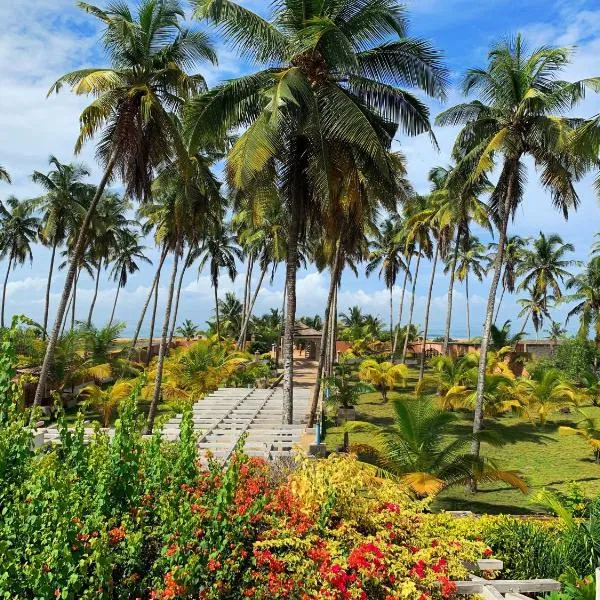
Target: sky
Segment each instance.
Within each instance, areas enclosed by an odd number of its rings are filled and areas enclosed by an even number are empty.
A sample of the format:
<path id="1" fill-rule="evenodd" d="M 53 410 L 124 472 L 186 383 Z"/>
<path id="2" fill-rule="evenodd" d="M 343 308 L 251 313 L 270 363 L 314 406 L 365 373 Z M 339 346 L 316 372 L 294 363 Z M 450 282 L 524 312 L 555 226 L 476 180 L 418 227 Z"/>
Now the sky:
<path id="1" fill-rule="evenodd" d="M 19 198 L 33 198 L 41 192 L 31 180 L 33 170 L 48 171 L 47 157 L 53 153 L 62 162 L 82 162 L 92 170 L 90 182 L 98 182 L 101 172 L 94 158 L 94 145 L 90 142 L 76 158 L 72 151 L 78 131 L 78 116 L 88 99 L 72 95 L 68 90 L 46 98 L 49 87 L 61 75 L 73 69 L 105 65 L 96 20 L 76 7 L 72 0 L 3 0 L 0 4 L 0 71 L 4 75 L 0 97 L 0 164 L 9 170 L 13 184 L 0 183 L 0 201 L 13 194 Z M 406 4 L 410 24 L 409 35 L 428 39 L 443 53 L 452 78 L 446 103 L 427 100 L 433 118 L 445 108 L 461 101 L 459 82 L 466 68 L 485 65 L 487 52 L 492 44 L 520 30 L 531 48 L 543 45 L 566 45 L 574 47 L 573 61 L 563 76 L 567 80 L 600 75 L 600 8 L 595 0 L 413 0 Z M 566 221 L 551 206 L 548 195 L 536 181 L 536 172 L 530 163 L 525 200 L 510 227 L 511 233 L 526 236 L 557 232 L 576 247 L 572 259 L 585 260 L 595 233 L 599 230 L 600 204 L 592 189 L 592 175 L 577 184 L 582 207 Z M 41 246 L 34 246 L 34 260 L 9 274 L 6 314 L 24 314 L 41 321 L 50 253 Z M 456 128 L 434 128 L 440 149 L 436 151 L 427 136 L 411 138 L 399 134 L 393 145 L 407 156 L 408 176 L 418 193 L 428 191 L 427 172 L 434 166 L 448 164 Z M 338 300 L 341 312 L 353 305 L 389 321 L 389 294 L 375 274 L 366 279 L 364 269 L 358 279 L 350 272 L 344 273 Z M 213 295 L 207 275 L 191 268 L 184 280 L 178 323 L 187 318 L 203 326 L 213 311 Z M 329 276 L 310 267 L 298 273 L 298 315 L 312 315 L 324 312 Z M 121 293 L 115 318 L 128 323 L 125 334 L 133 329 L 153 277 L 153 267 L 142 267 Z M 219 56 L 219 66 L 200 67 L 210 86 L 247 72 L 248 68 L 215 32 L 211 31 Z M 448 280 L 441 272 L 434 281 L 430 331 L 434 335 L 443 331 Z M 489 280 L 470 283 L 472 335 L 480 334 Z M 259 314 L 282 305 L 283 271 L 281 267 L 274 281 L 259 293 L 255 310 Z M 104 274 L 93 320 L 100 326 L 107 321 L 117 287 Z M 465 336 L 466 306 L 462 284 L 455 286 L 452 336 Z M 424 324 L 425 301 L 431 270 L 427 263 L 420 272 L 417 288 L 414 322 Z M 77 319 L 85 319 L 94 288 L 92 279 L 82 275 L 78 289 Z M 518 295 L 504 300 L 498 320 L 518 322 Z M 578 116 L 588 117 L 600 112 L 600 95 L 590 94 L 577 110 Z M 222 278 L 220 292 L 234 291 L 240 298 L 243 293 L 244 268 L 241 264 L 235 283 Z M 60 271 L 54 277 L 51 300 L 51 319 L 62 289 L 64 275 Z M 263 0 L 245 0 L 240 3 L 268 15 L 268 3 Z M 568 308 L 564 306 L 553 310 L 553 319 L 563 322 Z M 157 255 L 149 239 L 148 256 L 156 263 Z M 0 262 L 0 276 L 6 275 L 6 262 Z M 396 311 L 400 289 L 393 290 Z M 491 241 L 485 232 L 478 232 L 483 242 Z M 167 291 L 162 283 L 160 309 Z"/>

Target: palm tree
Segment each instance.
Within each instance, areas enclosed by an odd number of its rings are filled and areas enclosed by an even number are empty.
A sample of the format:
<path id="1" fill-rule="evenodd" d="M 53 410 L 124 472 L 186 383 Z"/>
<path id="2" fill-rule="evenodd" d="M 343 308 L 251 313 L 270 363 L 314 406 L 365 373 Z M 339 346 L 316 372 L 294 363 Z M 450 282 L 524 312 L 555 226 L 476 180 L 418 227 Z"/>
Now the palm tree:
<path id="1" fill-rule="evenodd" d="M 6 200 L 6 205 L 0 204 L 0 258 L 9 258 L 3 286 L 0 314 L 0 327 L 5 328 L 5 305 L 7 285 L 11 269 L 15 269 L 18 264 L 22 264 L 29 258 L 31 263 L 33 259 L 31 244 L 36 240 L 39 226 L 39 219 L 33 215 L 33 208 L 30 202 L 20 201 L 12 196 Z"/>
<path id="2" fill-rule="evenodd" d="M 403 250 L 399 241 L 399 230 L 397 221 L 391 218 L 387 218 L 379 225 L 375 231 L 375 236 L 370 242 L 371 250 L 368 259 L 369 261 L 366 268 L 366 275 L 369 276 L 375 269 L 379 268 L 379 277 L 383 279 L 390 296 L 390 339 L 393 338 L 394 325 L 393 322 L 393 289 L 400 271 L 408 272 L 408 267 L 403 257 Z"/>
<path id="3" fill-rule="evenodd" d="M 88 400 L 101 416 L 103 428 L 109 427 L 113 419 L 114 414 L 121 402 L 130 396 L 134 386 L 131 380 L 118 380 L 113 385 L 106 389 L 104 389 L 94 384 L 88 385 L 81 390 L 79 394 Z"/>
<path id="4" fill-rule="evenodd" d="M 519 317 L 525 317 L 521 330 L 521 334 L 525 332 L 525 328 L 530 318 L 531 318 L 536 332 L 536 337 L 539 337 L 539 332 L 543 325 L 544 317 L 550 318 L 547 302 L 548 298 L 540 296 L 540 294 L 536 290 L 528 289 L 529 295 L 528 297 L 517 300 L 518 304 L 522 307 L 518 314 Z"/>
<path id="5" fill-rule="evenodd" d="M 0 166 L 0 181 L 4 181 L 8 183 L 11 183 L 11 178 L 7 170 L 1 164 Z"/>
<path id="6" fill-rule="evenodd" d="M 360 364 L 359 371 L 359 377 L 360 381 L 370 384 L 381 393 L 382 399 L 385 404 L 388 398 L 388 391 L 393 390 L 396 385 L 400 384 L 405 386 L 408 375 L 408 368 L 403 364 L 399 364 L 395 365 L 388 361 L 380 363 L 372 359 L 367 359 Z"/>
<path id="7" fill-rule="evenodd" d="M 550 328 L 546 330 L 546 334 L 548 335 L 548 339 L 554 343 L 557 343 L 560 339 L 564 337 L 567 331 L 561 324 L 555 321 L 552 321 Z"/>
<path id="8" fill-rule="evenodd" d="M 227 40 L 243 55 L 267 67 L 261 71 L 222 84 L 192 102 L 186 118 L 192 145 L 246 127 L 229 154 L 227 170 L 231 189 L 257 188 L 257 182 L 281 181 L 282 199 L 288 218 L 285 325 L 284 330 L 284 420 L 291 423 L 293 410 L 293 361 L 298 241 L 308 222 L 317 218 L 321 208 L 334 193 L 329 187 L 338 148 L 357 155 L 363 163 L 375 164 L 380 171 L 379 182 L 390 187 L 390 198 L 395 187 L 388 150 L 398 124 L 410 135 L 430 131 L 428 111 L 422 103 L 397 85 L 415 86 L 432 96 L 442 97 L 446 81 L 446 71 L 441 67 L 438 53 L 426 42 L 405 37 L 405 17 L 399 5 L 370 0 L 358 4 L 353 0 L 325 0 L 319 3 L 301 3 L 291 0 L 273 4 L 273 13 L 269 21 L 230 0 L 196 0 L 197 14 L 221 27 Z"/>
<path id="9" fill-rule="evenodd" d="M 188 75 L 185 70 L 202 60 L 217 61 L 206 34 L 182 28 L 181 22 L 185 16 L 178 0 L 141 0 L 135 15 L 125 3 L 113 3 L 106 11 L 81 1 L 79 6 L 100 21 L 103 27 L 102 38 L 110 63 L 108 67 L 82 69 L 64 75 L 51 87 L 49 94 L 60 91 L 64 85 L 70 85 L 75 94 L 96 96 L 95 100 L 82 112 L 80 119 L 81 127 L 74 151 L 79 152 L 85 142 L 101 132 L 98 154 L 104 167 L 104 173 L 90 203 L 78 234 L 53 328 L 49 338 L 35 396 L 35 405 L 41 402 L 50 366 L 80 257 L 84 252 L 89 225 L 108 182 L 116 175 L 124 182 L 126 197 L 147 197 L 153 172 L 176 149 L 180 149 L 179 134 L 173 114 L 178 112 L 187 98 L 207 87 L 201 75 Z"/>
<path id="10" fill-rule="evenodd" d="M 594 338 L 597 346 L 600 342 L 600 256 L 590 260 L 585 270 L 581 273 L 574 276 L 568 281 L 566 287 L 573 292 L 561 298 L 561 302 L 578 302 L 567 314 L 567 322 L 577 315 L 580 324 L 578 334 L 581 338 L 588 339 L 592 327 L 594 331 Z"/>
<path id="11" fill-rule="evenodd" d="M 198 336 L 199 330 L 198 326 L 194 324 L 191 320 L 187 319 L 183 321 L 182 325 L 177 328 L 177 333 L 188 341 Z"/>
<path id="12" fill-rule="evenodd" d="M 583 411 L 579 411 L 583 417 L 574 427 L 568 426 L 560 426 L 559 431 L 561 435 L 577 435 L 583 438 L 591 448 L 594 455 L 595 462 L 600 465 L 600 419 L 590 416 Z"/>
<path id="13" fill-rule="evenodd" d="M 489 351 L 498 352 L 505 348 L 514 348 L 519 341 L 525 336 L 523 331 L 511 336 L 511 321 L 507 319 L 500 329 L 494 324 L 491 326 L 490 335 Z"/>
<path id="14" fill-rule="evenodd" d="M 201 244 L 198 272 L 201 273 L 204 268 L 208 266 L 210 279 L 214 292 L 216 324 L 216 334 L 218 339 L 221 339 L 218 294 L 219 278 L 221 269 L 225 269 L 232 282 L 234 281 L 237 274 L 236 258 L 241 261 L 243 255 L 241 250 L 235 243 L 235 236 L 231 234 L 227 226 L 222 223 L 215 223 Z"/>
<path id="15" fill-rule="evenodd" d="M 559 300 L 562 294 L 560 284 L 571 275 L 568 268 L 578 263 L 573 260 L 564 259 L 566 252 L 574 252 L 574 246 L 569 243 L 564 243 L 561 237 L 557 234 L 546 235 L 540 231 L 539 237 L 533 241 L 533 247 L 525 252 L 522 262 L 517 274 L 524 277 L 518 289 L 529 289 L 539 297 L 545 309 L 548 309 L 548 287 L 552 290 L 555 299 Z"/>
<path id="16" fill-rule="evenodd" d="M 469 454 L 468 449 L 474 434 L 456 433 L 456 421 L 460 420 L 456 414 L 436 408 L 430 400 L 420 398 L 393 401 L 394 415 L 394 432 L 379 434 L 376 445 L 353 444 L 350 449 L 392 476 L 398 478 L 420 496 L 434 495 L 451 486 L 466 485 L 472 478 L 479 482 L 502 481 L 525 493 L 527 486 L 517 472 L 502 470 L 490 459 Z M 482 432 L 477 436 L 495 446 L 501 445 L 496 436 Z"/>
<path id="17" fill-rule="evenodd" d="M 132 275 L 138 271 L 140 267 L 140 263 L 152 264 L 151 260 L 144 255 L 146 247 L 139 243 L 140 239 L 139 235 L 135 231 L 127 230 L 120 238 L 117 247 L 113 249 L 109 259 L 112 265 L 109 275 L 111 279 L 117 283 L 117 288 L 109 322 L 109 326 L 112 324 L 114 317 L 120 290 L 127 285 L 129 275 Z"/>
<path id="18" fill-rule="evenodd" d="M 360 327 L 364 326 L 365 318 L 359 305 L 355 305 L 348 308 L 347 312 L 340 314 L 339 318 L 344 327 L 352 328 L 353 327 Z"/>
<path id="19" fill-rule="evenodd" d="M 218 300 L 219 315 L 221 322 L 221 329 L 226 337 L 236 338 L 239 334 L 241 329 L 241 321 L 243 310 L 243 305 L 232 292 L 227 292 L 224 299 Z"/>
<path id="20" fill-rule="evenodd" d="M 478 386 L 478 399 L 475 409 L 473 428 L 474 433 L 480 432 L 482 424 L 486 360 L 497 289 L 501 273 L 509 219 L 522 199 L 524 190 L 525 166 L 522 160 L 527 156 L 532 156 L 541 175 L 541 182 L 551 193 L 553 205 L 561 210 L 566 218 L 569 209 L 577 207 L 579 200 L 572 183 L 582 171 L 573 167 L 577 157 L 574 151 L 566 152 L 566 141 L 574 123 L 572 116 L 562 116 L 582 98 L 586 82 L 571 83 L 559 80 L 558 76 L 570 61 L 570 49 L 546 47 L 527 53 L 521 34 L 514 38 L 494 46 L 489 53 L 489 63 L 487 69 L 477 68 L 468 71 L 463 83 L 463 93 L 477 92 L 479 99 L 450 108 L 437 117 L 437 124 L 452 125 L 465 124 L 455 143 L 454 153 L 459 170 L 466 169 L 475 181 L 494 167 L 496 158 L 501 157 L 500 175 L 488 206 L 499 229 L 498 246 L 488 300 L 482 338 Z M 475 437 L 472 450 L 478 456 L 480 443 Z"/>
<path id="21" fill-rule="evenodd" d="M 43 188 L 44 194 L 33 201 L 35 208 L 42 213 L 39 237 L 42 244 L 51 248 L 51 256 L 46 289 L 43 328 L 43 336 L 45 340 L 47 334 L 50 294 L 56 251 L 67 239 L 74 234 L 85 215 L 85 205 L 81 202 L 85 197 L 87 184 L 82 183 L 82 179 L 90 174 L 89 170 L 85 166 L 77 164 L 62 164 L 55 156 L 51 155 L 48 160 L 51 168 L 47 175 L 36 170 L 32 175 L 32 180 Z"/>
<path id="22" fill-rule="evenodd" d="M 494 320 L 494 324 L 497 320 L 503 299 L 506 291 L 513 295 L 516 289 L 516 279 L 522 263 L 529 242 L 529 238 L 523 238 L 517 235 L 511 236 L 507 235 L 504 246 L 503 259 L 502 284 L 502 290 L 495 315 Z M 498 251 L 498 243 L 489 243 L 488 247 L 493 253 L 489 256 L 492 265 L 496 259 Z"/>
<path id="23" fill-rule="evenodd" d="M 477 237 L 469 236 L 468 240 L 462 243 L 459 247 L 456 265 L 456 278 L 461 282 L 465 282 L 466 312 L 467 339 L 471 340 L 469 280 L 469 274 L 473 274 L 478 281 L 482 281 L 487 272 L 490 260 L 486 252 L 485 246 L 481 243 Z"/>

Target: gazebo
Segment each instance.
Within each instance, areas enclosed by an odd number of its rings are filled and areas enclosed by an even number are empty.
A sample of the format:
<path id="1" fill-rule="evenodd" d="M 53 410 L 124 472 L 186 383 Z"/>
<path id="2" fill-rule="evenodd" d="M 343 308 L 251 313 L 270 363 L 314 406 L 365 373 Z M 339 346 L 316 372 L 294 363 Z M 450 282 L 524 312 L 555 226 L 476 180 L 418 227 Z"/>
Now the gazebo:
<path id="1" fill-rule="evenodd" d="M 312 360 L 317 360 L 320 352 L 321 342 L 321 332 L 310 327 L 302 321 L 295 322 L 294 333 L 294 345 L 295 349 L 299 348 L 303 349 L 305 358 Z M 279 351 L 283 344 L 283 340 L 280 340 L 280 346 L 273 345 L 272 354 L 274 358 L 279 358 Z"/>

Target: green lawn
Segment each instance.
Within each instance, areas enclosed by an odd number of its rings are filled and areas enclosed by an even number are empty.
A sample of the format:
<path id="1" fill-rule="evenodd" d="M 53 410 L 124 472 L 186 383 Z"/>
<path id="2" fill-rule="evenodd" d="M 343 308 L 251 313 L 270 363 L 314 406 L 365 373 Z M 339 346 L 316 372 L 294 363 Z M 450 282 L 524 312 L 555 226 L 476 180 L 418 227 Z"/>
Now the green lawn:
<path id="1" fill-rule="evenodd" d="M 525 495 L 502 484 L 489 484 L 474 496 L 458 488 L 444 492 L 436 501 L 436 507 L 452 510 L 471 510 L 478 513 L 534 513 L 539 511 L 532 501 L 532 495 L 543 487 L 564 491 L 570 481 L 579 482 L 589 497 L 600 492 L 600 466 L 595 463 L 590 449 L 584 440 L 576 436 L 561 436 L 558 432 L 559 425 L 572 425 L 577 416 L 558 414 L 544 426 L 535 426 L 512 415 L 486 421 L 489 428 L 494 428 L 508 443 L 500 448 L 492 448 L 484 444 L 483 450 L 487 456 L 497 459 L 502 468 L 519 470 L 530 484 L 530 493 Z M 393 411 L 390 403 L 383 404 L 379 393 L 368 393 L 362 395 L 357 405 L 357 419 L 374 423 L 389 431 L 393 422 Z M 343 427 L 328 426 L 325 441 L 329 450 L 336 450 L 342 443 Z M 461 418 L 456 424 L 456 431 L 468 431 L 471 427 L 471 413 L 460 413 Z M 390 394 L 391 400 L 412 392 L 416 374 L 412 371 L 407 388 Z M 350 433 L 350 442 L 369 443 L 372 439 L 372 434 Z M 600 407 L 583 407 L 587 414 L 600 418 Z"/>

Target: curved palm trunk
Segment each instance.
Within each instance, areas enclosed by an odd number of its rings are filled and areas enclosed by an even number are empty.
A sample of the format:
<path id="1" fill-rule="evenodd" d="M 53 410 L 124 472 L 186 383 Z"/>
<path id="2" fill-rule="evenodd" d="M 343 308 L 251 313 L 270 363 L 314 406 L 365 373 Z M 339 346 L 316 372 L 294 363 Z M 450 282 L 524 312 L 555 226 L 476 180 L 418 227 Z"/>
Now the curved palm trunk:
<path id="1" fill-rule="evenodd" d="M 176 322 L 178 314 L 180 299 L 181 290 L 183 281 L 184 275 L 189 265 L 188 263 L 190 255 L 192 251 L 190 248 L 187 256 L 182 268 L 178 282 L 175 303 L 171 325 L 168 342 L 168 347 L 170 348 L 172 343 L 176 326 Z"/>
<path id="2" fill-rule="evenodd" d="M 168 330 L 170 321 L 171 309 L 177 272 L 179 255 L 179 248 L 176 248 L 174 255 L 174 261 L 168 291 L 163 324 L 161 341 L 159 349 L 155 382 L 153 397 L 149 409 L 148 417 L 146 425 L 144 429 L 144 434 L 151 434 L 153 429 L 157 409 L 161 394 L 162 377 L 166 352 Z"/>
<path id="3" fill-rule="evenodd" d="M 154 287 L 154 297 L 153 308 L 151 318 L 150 328 L 145 362 L 146 368 L 150 362 L 152 357 L 152 353 L 153 339 L 156 319 L 156 315 L 158 302 L 158 297 L 160 277 L 156 280 L 156 284 Z"/>
<path id="4" fill-rule="evenodd" d="M 406 286 L 408 278 L 412 256 L 412 254 L 409 254 L 407 265 L 404 275 L 401 296 L 399 307 L 398 320 L 397 327 L 395 332 L 392 350 L 392 359 L 396 354 L 398 342 L 399 333 L 401 326 Z"/>
<path id="5" fill-rule="evenodd" d="M 336 344 L 338 327 L 337 326 L 337 314 L 338 292 L 339 287 L 342 274 L 341 267 L 340 265 L 340 270 L 334 293 L 332 314 L 331 315 L 331 323 L 329 335 L 329 366 L 328 375 L 333 377 L 333 368 L 336 361 Z"/>
<path id="6" fill-rule="evenodd" d="M 132 341 L 130 356 L 133 354 L 133 350 L 135 349 L 144 319 L 154 291 L 155 287 L 157 287 L 163 265 L 167 255 L 168 249 L 165 247 L 162 252 L 152 285 L 149 291 L 140 316 L 136 328 Z"/>
<path id="7" fill-rule="evenodd" d="M 436 245 L 436 249 L 434 255 L 432 270 L 429 286 L 427 302 L 426 306 L 425 319 L 423 338 L 421 358 L 419 373 L 419 382 L 423 379 L 425 363 L 425 356 L 429 321 L 431 300 L 437 265 L 437 262 L 439 254 L 439 241 Z"/>
<path id="8" fill-rule="evenodd" d="M 252 275 L 254 264 L 254 253 L 250 253 L 248 259 L 248 263 L 245 280 L 244 291 L 243 309 L 242 318 L 242 323 L 249 311 L 250 300 L 251 292 L 251 283 Z"/>
<path id="9" fill-rule="evenodd" d="M 467 336 L 468 340 L 471 340 L 470 314 L 470 305 L 469 292 L 468 271 L 465 276 L 465 283 L 466 305 L 466 314 Z"/>
<path id="10" fill-rule="evenodd" d="M 53 328 L 49 338 L 35 394 L 34 405 L 39 405 L 43 398 L 46 388 L 49 370 L 53 359 L 67 303 L 72 289 L 77 267 L 85 248 L 87 234 L 91 220 L 111 175 L 117 158 L 118 153 L 114 152 L 109 159 L 103 176 L 98 185 L 96 191 L 81 225 L 66 276 L 64 287 L 57 311 Z"/>
<path id="11" fill-rule="evenodd" d="M 321 336 L 319 357 L 316 377 L 316 381 L 313 388 L 308 423 L 309 428 L 313 427 L 315 422 L 321 385 L 321 379 L 325 363 L 328 346 L 330 347 L 328 336 L 328 328 L 326 325 L 330 320 L 332 312 L 341 263 L 341 247 L 338 241 L 333 267 L 332 267 L 327 301 L 325 309 L 324 320 Z M 332 327 L 331 337 L 334 337 L 334 332 Z M 333 356 L 329 359 L 333 363 Z"/>
<path id="12" fill-rule="evenodd" d="M 483 425 L 484 394 L 486 370 L 487 353 L 494 310 L 495 299 L 502 269 L 509 217 L 515 191 L 515 187 L 519 158 L 504 162 L 503 171 L 507 171 L 508 180 L 507 187 L 502 209 L 502 220 L 499 231 L 498 250 L 494 263 L 494 272 L 489 292 L 486 313 L 480 350 L 480 356 L 478 370 L 478 376 L 473 424 L 473 432 L 476 436 L 472 443 L 471 452 L 474 456 L 479 457 L 480 451 L 480 441 L 477 435 L 481 430 Z M 472 479 L 470 487 L 471 491 L 476 492 L 476 483 Z"/>
<path id="13" fill-rule="evenodd" d="M 3 329 L 5 326 L 5 303 L 7 287 L 8 280 L 13 261 L 12 252 L 9 258 L 9 260 L 7 269 L 4 281 L 2 297 L 1 314 L 0 325 Z"/>
<path id="14" fill-rule="evenodd" d="M 501 295 L 499 300 L 497 308 L 494 319 L 494 323 L 497 321 L 499 313 L 503 299 L 506 289 L 505 285 L 503 283 Z"/>
<path id="15" fill-rule="evenodd" d="M 67 324 L 68 318 L 68 316 L 70 313 L 72 301 L 72 295 L 71 293 L 65 314 L 65 317 L 62 324 L 62 327 L 60 332 L 60 336 L 64 335 L 64 332 Z"/>
<path id="16" fill-rule="evenodd" d="M 268 264 L 262 268 L 258 283 L 250 301 L 243 321 L 239 337 L 236 346 L 237 349 L 243 349 L 245 345 L 249 323 L 252 316 L 253 309 L 259 292 L 261 288 L 264 278 L 268 269 Z"/>
<path id="17" fill-rule="evenodd" d="M 454 251 L 450 270 L 449 285 L 447 296 L 447 309 L 443 348 L 442 352 L 445 356 L 448 351 L 448 347 L 450 335 L 453 299 L 453 291 L 456 267 L 458 256 L 461 233 L 460 226 L 457 231 Z"/>
<path id="18" fill-rule="evenodd" d="M 80 270 L 76 274 L 74 281 L 73 288 L 72 304 L 71 309 L 72 310 L 71 317 L 71 330 L 74 330 L 75 326 L 76 305 L 76 301 L 78 281 L 80 274 Z"/>
<path id="19" fill-rule="evenodd" d="M 528 322 L 531 315 L 531 312 L 529 312 L 526 317 L 521 328 L 520 333 L 523 334 L 527 325 Z M 537 334 L 537 328 L 536 330 L 536 336 Z"/>
<path id="20" fill-rule="evenodd" d="M 51 285 L 53 273 L 55 258 L 58 243 L 54 241 L 52 248 L 51 258 L 48 275 L 47 282 L 45 298 L 45 304 L 43 324 L 43 339 L 45 340 L 47 336 L 47 330 L 49 311 Z"/>
<path id="21" fill-rule="evenodd" d="M 115 295 L 115 299 L 113 305 L 109 322 L 109 327 L 111 326 L 114 319 L 115 312 L 120 291 L 121 287 L 120 282 L 118 282 L 117 286 L 117 290 Z"/>
<path id="22" fill-rule="evenodd" d="M 213 282 L 214 296 L 215 305 L 216 325 L 216 331 L 217 339 L 219 340 L 221 339 L 220 332 L 220 319 L 219 315 L 218 296 L 218 278 Z"/>
<path id="23" fill-rule="evenodd" d="M 390 342 L 392 342 L 393 338 L 393 290 L 393 286 L 391 286 L 389 292 L 390 290 L 390 296 L 389 300 L 390 308 Z"/>
<path id="24" fill-rule="evenodd" d="M 98 293 L 99 283 L 103 259 L 100 259 L 97 270 L 95 281 L 95 289 L 93 298 L 91 303 L 87 321 L 87 325 L 90 326 L 92 322 L 92 317 Z"/>
<path id="25" fill-rule="evenodd" d="M 411 300 L 409 310 L 409 317 L 405 334 L 405 338 L 404 342 L 402 355 L 401 362 L 404 363 L 406 359 L 409 335 L 412 324 L 412 320 L 413 316 L 416 288 L 421 258 L 421 255 L 419 251 L 415 268 L 415 272 L 412 285 L 411 294 Z"/>

